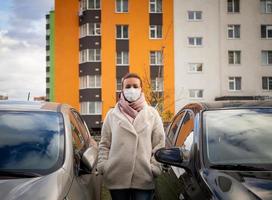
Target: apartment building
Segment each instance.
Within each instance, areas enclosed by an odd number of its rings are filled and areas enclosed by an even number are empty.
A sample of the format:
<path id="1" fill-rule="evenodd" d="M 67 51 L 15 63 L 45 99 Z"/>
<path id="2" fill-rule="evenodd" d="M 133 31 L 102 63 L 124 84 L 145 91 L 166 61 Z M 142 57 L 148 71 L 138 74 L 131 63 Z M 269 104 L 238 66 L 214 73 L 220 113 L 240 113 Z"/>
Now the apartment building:
<path id="1" fill-rule="evenodd" d="M 49 14 L 46 15 L 46 100 L 49 101 L 54 101 L 54 24 L 54 11 L 50 11 Z"/>
<path id="2" fill-rule="evenodd" d="M 55 0 L 54 61 L 54 84 L 52 85 L 53 91 L 51 101 L 67 103 L 80 110 L 81 113 L 89 128 L 99 131 L 107 111 L 115 105 L 121 90 L 121 79 L 126 73 L 131 72 L 137 73 L 144 79 L 144 83 L 150 83 L 153 91 L 164 97 L 164 109 L 174 113 L 174 59 L 173 4 L 172 0 L 71 0 L 69 1 Z M 147 89 L 146 84 L 143 89 Z"/>
<path id="3" fill-rule="evenodd" d="M 247 98 L 267 98 L 272 96 L 272 0 L 212 0 L 203 1 L 195 0 L 174 0 L 174 27 L 175 69 L 175 104 L 176 111 L 186 103 L 194 101 L 210 101 L 224 99 Z"/>

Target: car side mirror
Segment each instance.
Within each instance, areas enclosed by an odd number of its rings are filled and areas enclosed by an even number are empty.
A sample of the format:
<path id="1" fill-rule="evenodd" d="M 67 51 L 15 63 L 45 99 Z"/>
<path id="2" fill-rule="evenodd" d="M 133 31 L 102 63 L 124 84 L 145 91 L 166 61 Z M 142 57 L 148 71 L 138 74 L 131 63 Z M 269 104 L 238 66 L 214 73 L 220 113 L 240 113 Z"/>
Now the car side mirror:
<path id="1" fill-rule="evenodd" d="M 85 152 L 83 154 L 82 158 L 82 162 L 87 169 L 87 170 L 91 172 L 95 165 L 97 160 L 98 155 L 98 151 L 96 147 L 91 147 L 87 148 Z"/>
<path id="2" fill-rule="evenodd" d="M 185 167 L 182 165 L 183 161 L 183 154 L 180 148 L 160 148 L 162 149 L 158 149 L 155 154 L 155 158 L 158 162 L 169 165 L 180 167 Z"/>

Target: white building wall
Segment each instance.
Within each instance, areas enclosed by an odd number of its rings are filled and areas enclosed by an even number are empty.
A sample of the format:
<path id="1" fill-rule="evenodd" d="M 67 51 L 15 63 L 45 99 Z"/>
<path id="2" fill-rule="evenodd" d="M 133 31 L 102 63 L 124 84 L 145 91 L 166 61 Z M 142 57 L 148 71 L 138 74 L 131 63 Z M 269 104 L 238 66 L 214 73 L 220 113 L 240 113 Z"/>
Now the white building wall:
<path id="1" fill-rule="evenodd" d="M 240 12 L 233 14 L 227 13 L 227 0 L 174 0 L 174 24 L 175 68 L 175 84 L 176 112 L 185 104 L 189 102 L 200 101 L 213 101 L 215 97 L 226 96 L 245 96 L 268 95 L 272 96 L 272 91 L 267 92 L 262 90 L 262 76 L 272 76 L 272 66 L 262 66 L 261 61 L 261 50 L 272 50 L 272 39 L 261 39 L 261 24 L 272 24 L 272 14 L 262 14 L 260 10 L 260 0 L 240 0 Z M 242 76 L 242 91 L 229 91 L 228 76 Z M 240 39 L 228 39 L 227 30 L 228 24 L 240 24 L 241 28 Z M 228 50 L 241 50 L 241 65 L 228 65 Z M 188 36 L 199 36 L 203 37 L 203 47 L 188 47 Z M 190 62 L 203 62 L 203 73 L 189 73 L 188 71 Z M 189 10 L 202 11 L 202 20 L 197 22 L 188 21 L 188 17 L 187 13 Z M 204 89 L 204 96 L 200 99 L 189 99 L 189 89 Z"/>

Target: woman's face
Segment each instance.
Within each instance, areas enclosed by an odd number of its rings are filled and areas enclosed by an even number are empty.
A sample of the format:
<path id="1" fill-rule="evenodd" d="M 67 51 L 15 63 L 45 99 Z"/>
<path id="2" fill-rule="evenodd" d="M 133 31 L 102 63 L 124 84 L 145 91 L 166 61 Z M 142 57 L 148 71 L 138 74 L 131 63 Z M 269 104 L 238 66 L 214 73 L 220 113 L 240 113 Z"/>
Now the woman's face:
<path id="1" fill-rule="evenodd" d="M 141 89 L 141 83 L 139 79 L 138 78 L 130 77 L 132 78 L 128 78 L 124 80 L 123 85 L 123 90 L 126 89 L 134 88 L 135 89 Z"/>

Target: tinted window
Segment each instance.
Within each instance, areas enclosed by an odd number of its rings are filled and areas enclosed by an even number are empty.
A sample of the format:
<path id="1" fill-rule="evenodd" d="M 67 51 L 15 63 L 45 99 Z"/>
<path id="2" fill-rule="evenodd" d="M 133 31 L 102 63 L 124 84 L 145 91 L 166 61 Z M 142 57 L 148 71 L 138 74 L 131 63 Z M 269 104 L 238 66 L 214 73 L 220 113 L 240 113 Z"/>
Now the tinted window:
<path id="1" fill-rule="evenodd" d="M 73 142 L 73 146 L 75 151 L 80 152 L 84 151 L 85 142 L 84 140 L 84 136 L 83 136 L 76 120 L 72 114 L 71 112 L 69 115 L 71 127 Z"/>
<path id="2" fill-rule="evenodd" d="M 177 131 L 179 127 L 180 123 L 180 122 L 182 119 L 185 112 L 182 112 L 178 114 L 177 115 L 174 119 L 171 125 L 170 124 L 170 128 L 168 132 L 168 138 L 173 145 L 175 142 Z"/>
<path id="3" fill-rule="evenodd" d="M 178 135 L 175 146 L 181 146 L 183 145 L 185 140 L 189 135 L 189 134 L 193 132 L 194 124 L 194 117 L 193 113 L 188 111 L 182 121 L 182 123 L 180 128 L 178 132 Z M 187 142 L 187 148 L 189 148 L 188 145 L 188 139 Z M 192 140 L 191 143 L 192 145 Z"/>
<path id="4" fill-rule="evenodd" d="M 89 140 L 90 135 L 88 130 L 87 127 L 86 127 L 84 122 L 80 115 L 74 110 L 73 109 L 72 113 L 74 116 L 79 126 L 79 130 L 80 129 L 83 136 L 86 142 L 90 141 Z"/>
<path id="5" fill-rule="evenodd" d="M 272 127 L 272 109 L 238 109 L 236 110 L 226 110 L 208 111 L 204 112 L 204 126 L 206 155 L 209 162 L 215 164 L 272 164 L 272 137 L 271 133 Z"/>
<path id="6" fill-rule="evenodd" d="M 75 117 L 75 118 L 77 121 L 80 129 L 84 138 L 86 143 L 86 147 L 95 146 L 97 146 L 97 144 L 95 140 L 91 137 L 89 130 L 85 122 L 82 118 L 80 114 L 77 111 L 73 110 L 72 112 Z"/>
<path id="7" fill-rule="evenodd" d="M 63 161 L 64 141 L 64 132 L 63 119 L 61 114 L 52 112 L 24 112 L 4 111 L 0 111 L 0 153 L 1 157 L 0 162 L 0 170 L 19 171 L 27 171 L 42 174 L 47 174 L 61 167 Z"/>

